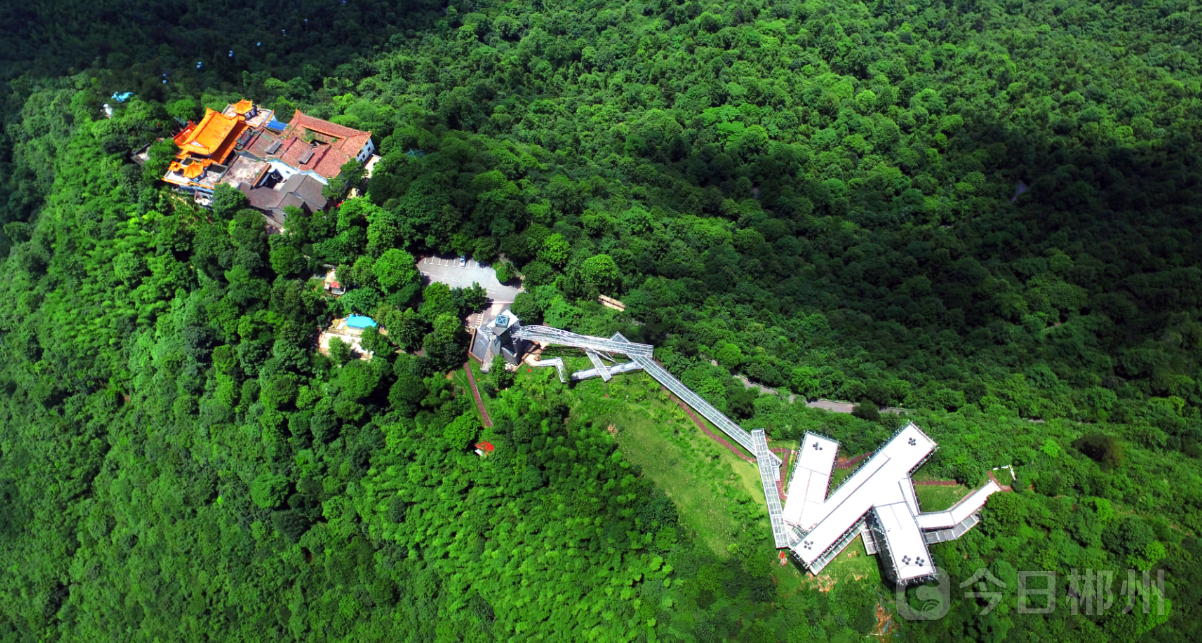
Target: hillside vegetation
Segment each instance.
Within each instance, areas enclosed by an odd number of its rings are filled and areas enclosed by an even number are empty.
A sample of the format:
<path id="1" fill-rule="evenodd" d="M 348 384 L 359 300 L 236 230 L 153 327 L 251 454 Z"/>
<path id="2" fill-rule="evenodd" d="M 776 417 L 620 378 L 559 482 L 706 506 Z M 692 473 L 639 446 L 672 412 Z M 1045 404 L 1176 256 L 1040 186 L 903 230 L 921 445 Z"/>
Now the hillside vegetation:
<path id="1" fill-rule="evenodd" d="M 767 529 L 698 534 L 668 496 L 624 457 L 610 421 L 663 414 L 641 374 L 569 389 L 543 371 L 486 381 L 494 429 L 480 427 L 469 393 L 444 376 L 466 359 L 461 317 L 483 307 L 482 293 L 419 283 L 412 258 L 430 252 L 466 254 L 525 280 L 514 310 L 523 321 L 653 343 L 664 365 L 742 424 L 791 441 L 810 429 L 838 438 L 847 457 L 876 448 L 898 422 L 829 415 L 747 390 L 731 374 L 801 395 L 904 407 L 942 446 L 923 473 L 978 486 L 992 466 L 1016 465 L 1015 492 L 994 497 L 978 530 L 931 553 L 961 583 L 983 567 L 1011 587 L 997 611 L 955 589 L 951 613 L 939 622 L 899 622 L 899 640 L 1193 640 L 1202 611 L 1202 249 L 1199 245 L 1200 22 L 1190 2 L 566 2 L 312 2 L 264 4 L 111 1 L 23 4 L 0 2 L 11 36 L 0 41 L 0 253 L 0 552 L 0 640 L 853 640 L 876 628 L 876 605 L 895 612 L 891 587 L 843 581 L 830 591 L 777 592 Z M 156 144 L 143 168 L 129 154 L 203 112 L 242 98 L 371 131 L 382 156 L 363 196 L 314 217 L 290 212 L 286 234 L 266 235 L 259 214 L 228 192 L 202 210 L 159 182 L 171 145 Z M 1128 569 L 1165 571 L 1166 615 L 1069 613 L 1071 570 L 1111 570 L 1120 585 Z M 389 332 L 365 334 L 375 359 L 311 352 L 317 328 L 348 312 L 373 315 Z M 1056 571 L 1060 607 L 1051 616 L 1020 615 L 1012 591 L 1022 570 Z M 322 264 L 334 264 L 351 292 L 333 301 L 307 283 Z M 734 487 L 719 500 L 743 528 L 761 519 L 750 499 Z M 727 472 L 712 460 L 687 460 L 688 472 Z M 481 461 L 469 446 L 483 436 L 499 448 Z M 625 314 L 598 305 L 601 293 L 625 302 Z M 634 397 L 609 411 L 602 390 Z"/>

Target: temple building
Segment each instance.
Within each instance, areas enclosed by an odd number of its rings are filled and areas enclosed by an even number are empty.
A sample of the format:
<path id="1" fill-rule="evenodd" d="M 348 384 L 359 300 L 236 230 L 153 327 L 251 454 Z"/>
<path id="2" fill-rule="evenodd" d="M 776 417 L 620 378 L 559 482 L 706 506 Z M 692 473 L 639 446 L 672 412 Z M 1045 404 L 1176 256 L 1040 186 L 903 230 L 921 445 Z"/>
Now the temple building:
<path id="1" fill-rule="evenodd" d="M 211 196 L 215 186 L 228 170 L 228 163 L 240 138 L 249 126 L 244 117 L 237 115 L 231 116 L 206 108 L 206 113 L 199 123 L 190 122 L 173 140 L 180 150 L 164 177 L 164 181 L 201 196 Z"/>
<path id="2" fill-rule="evenodd" d="M 307 175 L 324 184 L 340 174 L 342 166 L 353 159 L 365 164 L 369 162 L 375 151 L 370 132 L 361 131 L 309 116 L 298 110 L 286 127 L 278 134 L 267 127 L 257 132 L 248 142 L 244 154 L 268 165 L 285 180 L 297 174 Z"/>
<path id="3" fill-rule="evenodd" d="M 274 113 L 245 98 L 219 112 L 208 108 L 199 124 L 191 122 L 173 139 L 180 150 L 163 180 L 191 194 L 203 205 L 208 205 L 216 185 L 224 183 L 246 194 L 252 207 L 264 213 L 276 227 L 283 227 L 285 207 L 294 206 L 308 213 L 324 210 L 327 204 L 321 189 L 339 175 L 344 164 L 353 159 L 367 165 L 376 157 L 370 133 L 309 116 L 298 110 L 286 126 L 276 120 Z"/>
<path id="4" fill-rule="evenodd" d="M 284 137 L 295 137 L 310 143 L 330 146 L 349 158 L 354 158 L 364 164 L 375 151 L 371 138 L 371 131 L 365 132 L 309 116 L 298 110 L 283 133 Z"/>

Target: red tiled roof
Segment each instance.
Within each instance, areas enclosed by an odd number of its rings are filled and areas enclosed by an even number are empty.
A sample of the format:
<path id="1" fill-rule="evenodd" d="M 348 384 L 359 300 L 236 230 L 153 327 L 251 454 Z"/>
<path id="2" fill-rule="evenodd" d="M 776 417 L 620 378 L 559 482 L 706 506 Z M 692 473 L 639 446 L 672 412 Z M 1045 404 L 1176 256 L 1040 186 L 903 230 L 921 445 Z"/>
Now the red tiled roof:
<path id="1" fill-rule="evenodd" d="M 260 159 L 267 159 L 278 155 L 278 151 L 275 155 L 267 154 L 267 150 L 274 142 L 282 140 L 265 130 L 258 130 L 253 137 L 244 148 L 244 152 Z"/>
<path id="2" fill-rule="evenodd" d="M 314 132 L 338 139 L 331 145 L 336 147 L 349 158 L 354 158 L 371 138 L 371 131 L 365 132 L 306 115 L 298 109 L 282 135 L 301 137 L 306 129 Z"/>
<path id="3" fill-rule="evenodd" d="M 274 156 L 286 164 L 304 171 L 314 171 L 319 175 L 328 179 L 339 175 L 342 165 L 352 158 L 331 145 L 316 145 L 312 146 L 296 137 L 289 137 Z M 311 150 L 313 154 L 302 164 L 301 159 Z"/>
<path id="4" fill-rule="evenodd" d="M 495 449 L 494 445 L 489 442 L 485 441 L 474 445 L 479 449 L 483 451 L 488 453 L 492 453 Z"/>

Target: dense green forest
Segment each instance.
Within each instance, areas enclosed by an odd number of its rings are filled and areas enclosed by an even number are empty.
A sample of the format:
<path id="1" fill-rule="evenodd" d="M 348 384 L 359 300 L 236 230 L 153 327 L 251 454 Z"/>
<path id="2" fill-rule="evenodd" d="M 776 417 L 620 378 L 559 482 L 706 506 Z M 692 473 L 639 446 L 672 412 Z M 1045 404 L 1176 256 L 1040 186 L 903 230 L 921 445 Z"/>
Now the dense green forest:
<path id="1" fill-rule="evenodd" d="M 756 505 L 733 491 L 717 500 L 743 524 L 728 552 L 708 549 L 679 508 L 626 456 L 612 430 L 620 390 L 637 409 L 654 391 L 643 374 L 569 389 L 543 371 L 483 382 L 496 427 L 484 429 L 459 379 L 467 342 L 459 319 L 483 306 L 481 292 L 420 283 L 412 257 L 429 252 L 466 253 L 525 283 L 514 310 L 525 321 L 654 343 L 665 366 L 744 425 L 786 441 L 812 429 L 839 439 L 848 457 L 875 448 L 900 421 L 875 405 L 903 406 L 942 446 L 923 471 L 972 485 L 1003 463 L 1018 467 L 1017 491 L 992 498 L 980 528 L 931 552 L 961 582 L 983 567 L 1013 588 L 1018 570 L 1056 570 L 1062 608 L 1048 616 L 1018 614 L 1012 593 L 989 615 L 958 592 L 945 619 L 897 623 L 896 640 L 1196 640 L 1202 607 L 1202 249 L 1199 245 L 1202 21 L 1189 1 L 768 2 L 336 1 L 265 4 L 116 1 L 1 3 L 7 38 L 0 40 L 0 251 L 5 255 L 0 297 L 0 640 L 857 640 L 875 628 L 877 604 L 894 613 L 892 588 L 873 582 L 839 582 L 832 591 L 784 592 Z M 177 130 L 178 122 L 246 96 L 288 118 L 294 109 L 372 132 L 382 156 L 365 194 L 324 215 L 290 214 L 286 234 L 266 235 L 260 216 L 229 193 L 202 210 L 158 182 L 171 145 L 157 144 L 144 168 L 129 153 Z M 1068 573 L 1082 569 L 1165 571 L 1166 616 L 1069 613 Z M 311 351 L 317 329 L 342 312 L 370 313 L 389 333 L 367 333 L 370 362 Z M 836 416 L 747 390 L 731 374 L 805 397 L 862 402 L 859 417 Z M 323 263 L 355 289 L 334 301 L 307 283 Z M 494 457 L 478 459 L 468 446 L 482 436 L 499 445 Z M 599 293 L 622 299 L 625 314 L 599 306 Z"/>

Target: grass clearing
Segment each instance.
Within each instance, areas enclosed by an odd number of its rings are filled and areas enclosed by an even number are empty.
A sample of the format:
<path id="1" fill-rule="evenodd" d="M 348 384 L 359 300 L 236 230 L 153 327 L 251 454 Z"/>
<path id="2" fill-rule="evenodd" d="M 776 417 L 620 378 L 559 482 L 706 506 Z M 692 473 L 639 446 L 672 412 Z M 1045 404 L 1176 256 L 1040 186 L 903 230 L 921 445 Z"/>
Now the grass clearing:
<path id="1" fill-rule="evenodd" d="M 694 466 L 699 454 L 671 439 L 670 434 L 682 428 L 678 425 L 665 426 L 640 413 L 624 409 L 612 415 L 612 419 L 619 430 L 618 441 L 624 455 L 631 462 L 640 466 L 642 470 L 674 503 L 682 519 L 717 556 L 728 557 L 728 547 L 734 543 L 733 534 L 738 526 L 724 502 L 715 500 L 709 476 Z M 737 483 L 738 476 L 732 470 L 724 484 Z"/>
<path id="2" fill-rule="evenodd" d="M 922 512 L 929 512 L 946 510 L 953 506 L 970 493 L 970 489 L 962 485 L 948 486 L 922 485 L 915 485 L 915 490 Z"/>
<path id="3" fill-rule="evenodd" d="M 683 411 L 679 414 L 685 418 L 680 421 L 682 425 L 681 432 L 689 434 L 689 438 L 698 442 L 714 447 L 719 460 L 729 465 L 736 474 L 741 483 L 743 488 L 753 500 L 761 506 L 765 506 L 765 499 L 759 475 L 758 466 L 754 463 L 745 461 L 737 456 L 731 451 L 713 440 L 698 428 L 694 422 Z M 700 418 L 708 430 L 734 444 L 723 432 L 707 420 Z M 670 407 L 679 408 L 675 403 L 667 402 Z M 766 506 L 762 514 L 767 515 Z M 749 456 L 746 451 L 741 449 L 743 453 Z"/>
<path id="4" fill-rule="evenodd" d="M 882 582 L 880 570 L 877 557 L 868 555 L 864 546 L 862 537 L 857 536 L 842 552 L 826 566 L 818 576 L 812 578 L 806 577 L 808 586 L 827 593 L 837 582 L 854 581 L 867 582 L 875 586 Z"/>
<path id="5" fill-rule="evenodd" d="M 575 383 L 573 394 L 579 401 L 573 411 L 614 427 L 622 453 L 674 501 L 683 525 L 695 532 L 698 538 L 719 557 L 729 557 L 729 547 L 737 542 L 738 534 L 745 529 L 770 530 L 757 468 L 706 436 L 652 378 L 642 373 L 622 374 L 609 382 L 593 379 Z M 739 503 L 748 500 L 755 509 L 755 524 L 747 524 L 746 513 L 734 510 Z M 587 360 L 578 357 L 565 359 L 569 371 L 589 367 Z M 716 428 L 709 427 L 715 434 L 722 435 Z"/>

